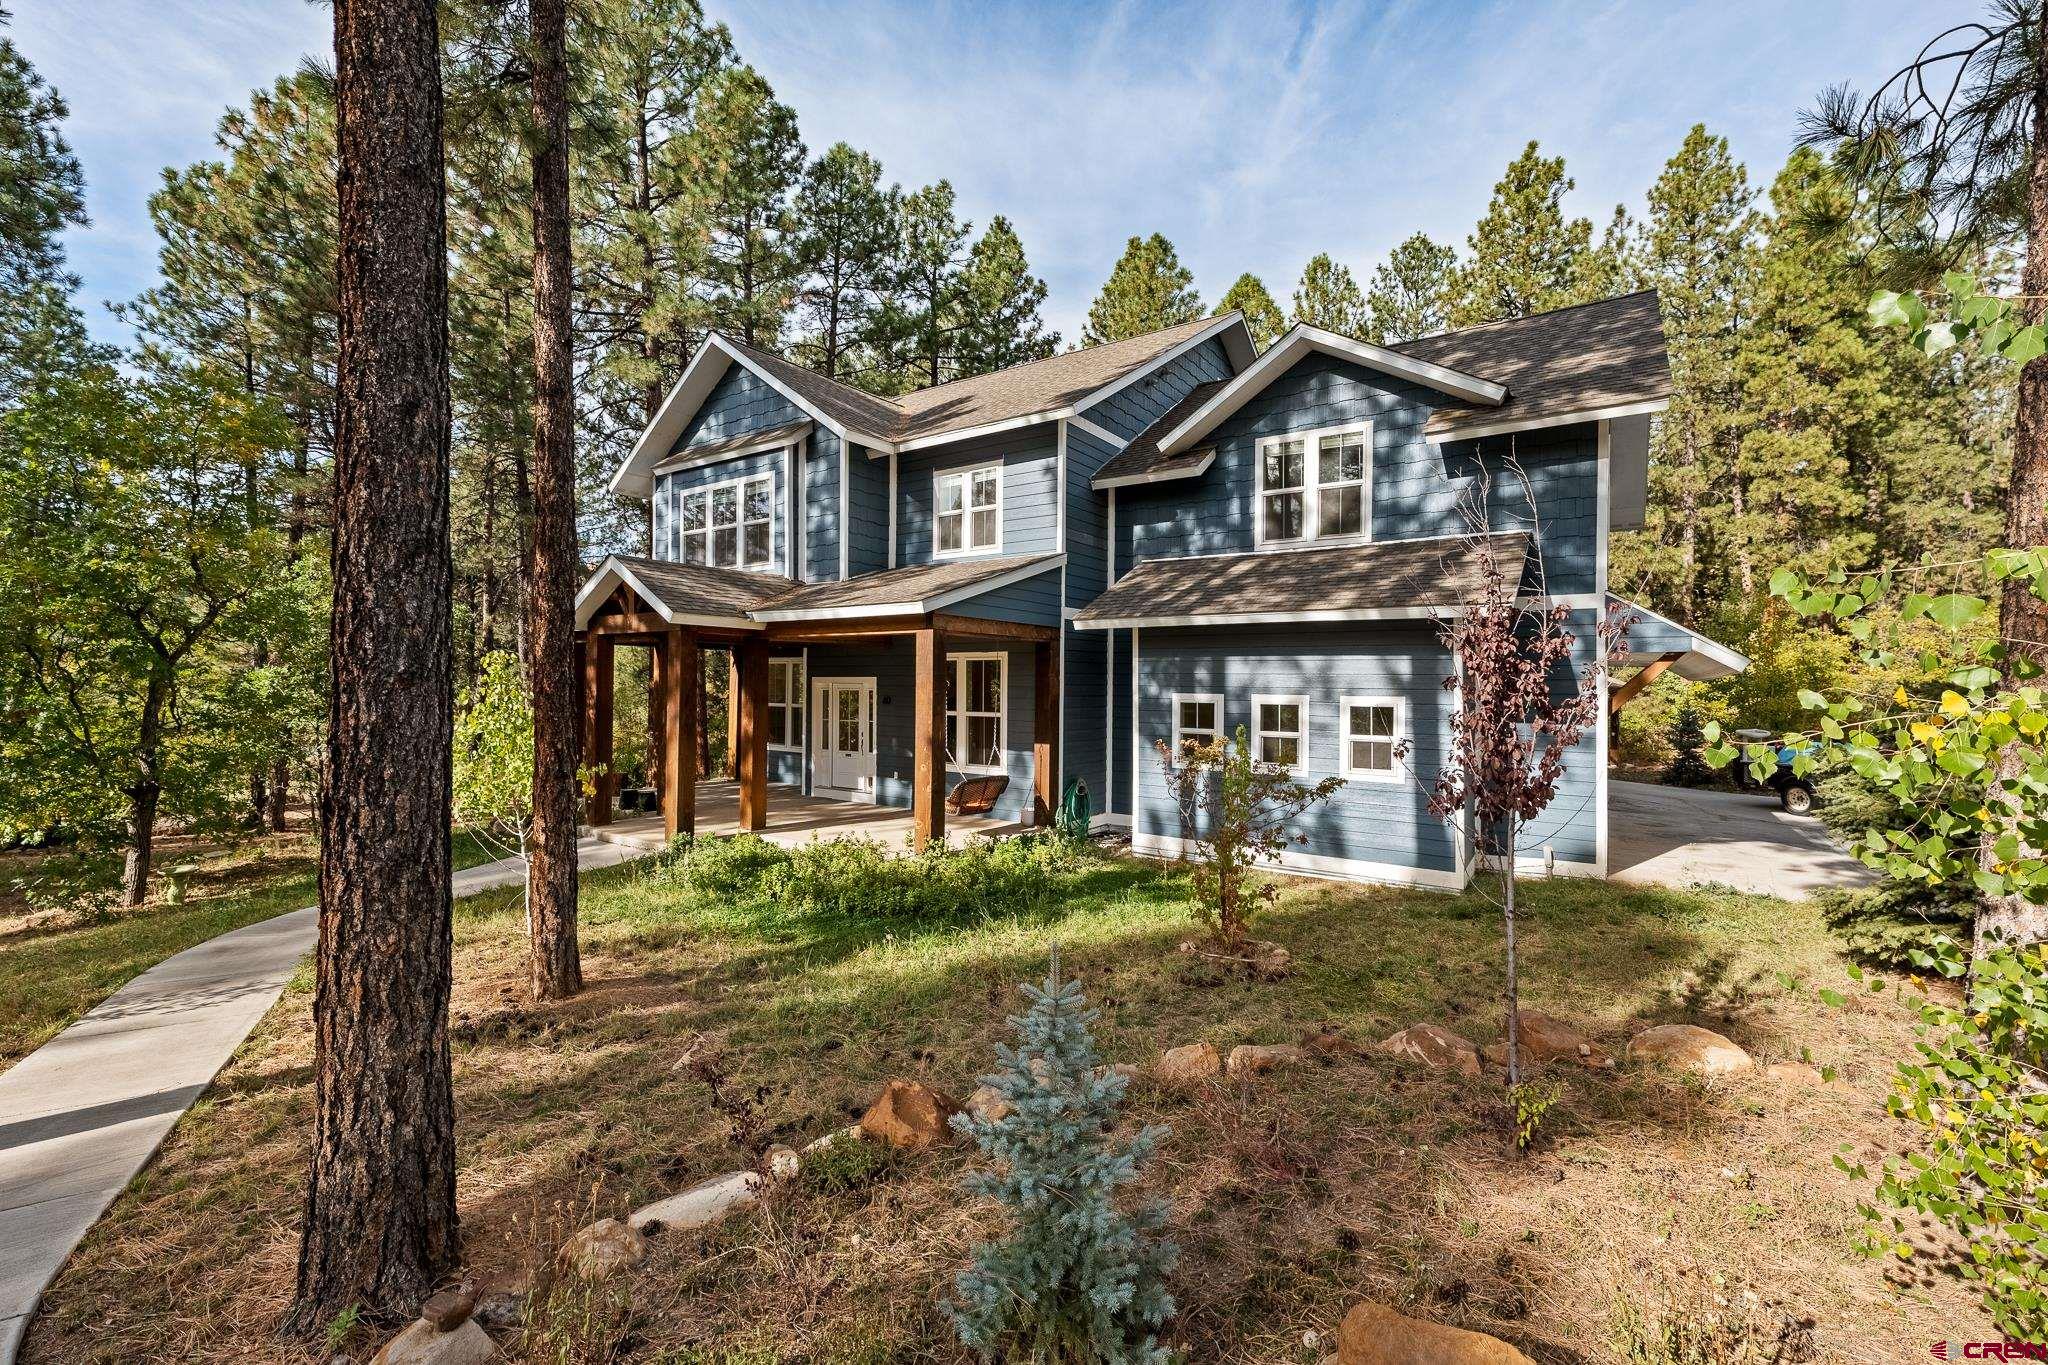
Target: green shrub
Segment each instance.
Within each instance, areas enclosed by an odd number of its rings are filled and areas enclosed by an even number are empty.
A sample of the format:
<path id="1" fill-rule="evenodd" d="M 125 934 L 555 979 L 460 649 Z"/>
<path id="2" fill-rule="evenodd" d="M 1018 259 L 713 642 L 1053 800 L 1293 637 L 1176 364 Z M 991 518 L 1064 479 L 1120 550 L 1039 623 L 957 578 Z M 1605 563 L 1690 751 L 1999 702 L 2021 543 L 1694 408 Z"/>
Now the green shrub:
<path id="1" fill-rule="evenodd" d="M 1701 757 L 1701 750 L 1705 742 L 1704 723 L 1699 710 L 1688 700 L 1681 704 L 1673 718 L 1669 739 L 1674 755 L 1663 776 L 1665 783 L 1693 788 L 1717 783 L 1717 776 Z"/>
<path id="2" fill-rule="evenodd" d="M 864 1188 L 887 1175 L 894 1167 L 894 1151 L 883 1143 L 841 1138 L 801 1158 L 800 1175 L 805 1186 L 821 1194 L 840 1194 Z"/>
<path id="3" fill-rule="evenodd" d="M 1975 911 L 1974 888 L 1965 880 L 1932 881 L 1888 878 L 1873 887 L 1822 892 L 1814 898 L 1823 915 L 1854 957 L 1874 965 L 1905 968 L 1916 951 L 1932 953 L 1942 937 L 1969 937 Z M 1848 843 L 1871 829 L 1904 829 L 1912 822 L 1892 795 L 1848 769 L 1832 772 L 1818 783 L 1817 815 L 1835 836 Z"/>

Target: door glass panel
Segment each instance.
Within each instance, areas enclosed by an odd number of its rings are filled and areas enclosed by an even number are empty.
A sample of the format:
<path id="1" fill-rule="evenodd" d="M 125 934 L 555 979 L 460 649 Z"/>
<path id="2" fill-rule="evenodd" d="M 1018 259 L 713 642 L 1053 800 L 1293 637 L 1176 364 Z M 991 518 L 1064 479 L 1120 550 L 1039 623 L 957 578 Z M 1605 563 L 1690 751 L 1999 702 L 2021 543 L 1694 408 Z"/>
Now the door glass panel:
<path id="1" fill-rule="evenodd" d="M 838 749 L 844 753 L 858 753 L 862 750 L 861 737 L 861 695 L 858 689 L 849 688 L 837 690 L 835 704 L 838 727 Z"/>

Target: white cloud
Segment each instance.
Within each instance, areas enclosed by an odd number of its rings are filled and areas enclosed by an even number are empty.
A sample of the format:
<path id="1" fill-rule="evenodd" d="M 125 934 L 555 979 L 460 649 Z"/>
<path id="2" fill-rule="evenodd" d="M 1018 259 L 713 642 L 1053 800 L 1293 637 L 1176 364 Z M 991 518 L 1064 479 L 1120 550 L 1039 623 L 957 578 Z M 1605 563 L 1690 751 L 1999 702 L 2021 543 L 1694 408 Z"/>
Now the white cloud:
<path id="1" fill-rule="evenodd" d="M 749 58 L 797 110 L 813 151 L 841 138 L 879 155 L 890 175 L 912 185 L 950 177 L 975 222 L 1007 213 L 1051 287 L 1052 323 L 1071 338 L 1127 235 L 1164 231 L 1213 303 L 1243 269 L 1257 271 L 1283 303 L 1306 257 L 1327 249 L 1362 275 L 1393 244 L 1415 229 L 1460 244 L 1502 168 L 1532 136 L 1566 160 L 1579 185 L 1573 208 L 1600 222 L 1619 200 L 1633 207 L 1693 121 L 1723 132 L 1765 185 L 1790 146 L 1797 112 L 1827 83 L 1870 80 L 1904 59 L 1930 26 L 1923 0 L 1702 0 L 1684 5 L 1655 0 L 1365 0 L 1068 6 L 896 0 L 708 0 Z M 72 101 L 71 137 L 85 162 L 95 225 L 70 247 L 91 299 L 130 297 L 152 280 L 155 248 L 143 206 L 161 168 L 212 154 L 211 129 L 223 109 L 329 44 L 330 11 L 298 0 L 25 0 L 12 27 L 18 44 Z"/>

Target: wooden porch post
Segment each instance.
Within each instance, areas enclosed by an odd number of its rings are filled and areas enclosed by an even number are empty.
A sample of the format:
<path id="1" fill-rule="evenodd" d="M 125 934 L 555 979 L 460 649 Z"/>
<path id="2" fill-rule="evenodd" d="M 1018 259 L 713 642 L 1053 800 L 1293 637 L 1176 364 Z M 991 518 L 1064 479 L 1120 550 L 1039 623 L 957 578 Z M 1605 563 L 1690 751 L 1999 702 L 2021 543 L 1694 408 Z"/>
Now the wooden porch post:
<path id="1" fill-rule="evenodd" d="M 914 748 L 913 796 L 913 848 L 920 851 L 934 840 L 943 842 L 945 827 L 945 767 L 943 730 L 945 711 L 945 659 L 942 636 L 930 628 L 915 631 L 915 674 L 913 726 Z"/>
<path id="2" fill-rule="evenodd" d="M 661 701 L 664 714 L 662 758 L 659 765 L 664 774 L 662 807 L 665 833 L 671 839 L 680 833 L 694 833 L 697 762 L 697 729 L 700 706 L 700 651 L 695 631 L 671 627 L 659 653 L 663 655 Z"/>
<path id="3" fill-rule="evenodd" d="M 606 769 L 595 781 L 593 793 L 587 802 L 586 823 L 594 827 L 610 824 L 616 778 L 609 770 L 613 761 L 613 641 L 609 635 L 593 631 L 587 636 L 584 654 L 584 688 L 586 707 L 586 740 L 582 762 L 587 765 Z"/>
<path id="4" fill-rule="evenodd" d="M 1059 768 L 1060 676 L 1058 647 L 1056 642 L 1040 641 L 1034 645 L 1033 824 L 1039 828 L 1050 827 L 1055 817 L 1059 795 L 1057 788 Z"/>
<path id="5" fill-rule="evenodd" d="M 737 645 L 733 652 L 737 699 L 734 749 L 738 786 L 739 828 L 743 831 L 759 831 L 766 826 L 768 645 L 765 639 L 752 639 Z"/>

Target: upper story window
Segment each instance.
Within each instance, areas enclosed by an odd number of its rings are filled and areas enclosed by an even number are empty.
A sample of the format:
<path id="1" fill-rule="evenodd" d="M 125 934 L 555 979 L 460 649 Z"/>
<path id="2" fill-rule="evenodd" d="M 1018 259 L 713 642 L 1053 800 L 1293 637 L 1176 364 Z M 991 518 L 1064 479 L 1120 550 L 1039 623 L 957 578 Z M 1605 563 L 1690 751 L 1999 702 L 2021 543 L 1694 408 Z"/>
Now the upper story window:
<path id="1" fill-rule="evenodd" d="M 1258 540 L 1261 545 L 1367 538 L 1369 533 L 1371 425 L 1362 424 L 1261 439 L 1257 445 L 1258 483 Z"/>
<path id="2" fill-rule="evenodd" d="M 765 473 L 683 491 L 677 521 L 681 562 L 722 567 L 765 568 L 773 565 L 773 477 Z"/>
<path id="3" fill-rule="evenodd" d="M 942 472 L 935 475 L 934 496 L 934 557 L 945 557 L 1000 550 L 1001 542 L 1002 465 L 998 463 L 974 468 Z"/>

